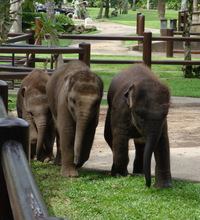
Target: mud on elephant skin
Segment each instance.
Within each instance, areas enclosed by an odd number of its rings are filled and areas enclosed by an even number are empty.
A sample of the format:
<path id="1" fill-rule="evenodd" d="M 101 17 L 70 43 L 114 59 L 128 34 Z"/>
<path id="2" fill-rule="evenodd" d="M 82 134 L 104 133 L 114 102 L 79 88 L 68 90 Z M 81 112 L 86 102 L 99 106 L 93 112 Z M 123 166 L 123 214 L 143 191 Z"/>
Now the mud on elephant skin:
<path id="1" fill-rule="evenodd" d="M 134 139 L 136 154 L 133 166 L 133 173 L 144 173 L 147 187 L 151 185 L 151 158 L 154 151 L 156 163 L 155 182 L 154 186 L 162 188 L 172 187 L 170 164 L 169 142 L 168 137 L 167 120 L 167 116 L 170 103 L 170 93 L 168 88 L 153 74 L 149 68 L 141 64 L 136 64 L 116 75 L 110 85 L 108 93 L 108 104 L 109 104 L 107 113 L 104 133 L 105 139 L 111 148 L 113 153 L 112 175 L 117 176 L 127 176 L 127 166 L 129 161 L 128 154 L 128 143 L 129 139 Z"/>
<path id="2" fill-rule="evenodd" d="M 36 157 L 36 159 L 43 162 L 47 162 L 53 158 L 53 147 L 55 136 L 55 128 L 53 119 L 48 105 L 46 93 L 46 84 L 49 79 L 49 75 L 44 72 L 43 70 L 39 69 L 35 69 L 27 76 L 26 76 L 22 82 L 17 95 L 17 109 L 18 117 L 22 118 L 29 123 L 30 142 L 31 152 L 31 157 L 32 159 Z"/>
<path id="3" fill-rule="evenodd" d="M 87 65 L 81 61 L 72 61 L 61 67 L 54 72 L 47 84 L 47 94 L 51 111 L 56 125 L 58 136 L 58 150 L 60 147 L 61 157 L 61 175 L 68 177 L 69 176 L 78 176 L 77 168 L 82 166 L 84 162 L 88 160 L 93 142 L 95 133 L 99 118 L 100 104 L 103 93 L 103 83 L 101 79 L 91 71 Z M 59 156 L 57 156 L 57 161 L 58 163 Z"/>

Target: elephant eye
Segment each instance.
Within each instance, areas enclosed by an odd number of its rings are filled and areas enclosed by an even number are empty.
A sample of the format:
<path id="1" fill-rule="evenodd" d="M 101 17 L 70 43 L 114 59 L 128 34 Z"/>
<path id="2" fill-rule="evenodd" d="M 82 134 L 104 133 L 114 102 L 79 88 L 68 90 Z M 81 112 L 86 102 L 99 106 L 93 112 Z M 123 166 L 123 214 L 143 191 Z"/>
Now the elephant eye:
<path id="1" fill-rule="evenodd" d="M 28 112 L 31 117 L 33 117 L 33 113 L 32 112 Z"/>
<path id="2" fill-rule="evenodd" d="M 76 100 L 74 98 L 70 98 L 70 102 L 72 102 L 75 106 L 76 104 Z"/>
<path id="3" fill-rule="evenodd" d="M 76 104 L 76 100 L 74 99 L 72 99 L 74 106 Z"/>
<path id="4" fill-rule="evenodd" d="M 140 122 L 144 122 L 144 117 L 142 115 L 138 114 L 137 115 L 138 119 Z"/>

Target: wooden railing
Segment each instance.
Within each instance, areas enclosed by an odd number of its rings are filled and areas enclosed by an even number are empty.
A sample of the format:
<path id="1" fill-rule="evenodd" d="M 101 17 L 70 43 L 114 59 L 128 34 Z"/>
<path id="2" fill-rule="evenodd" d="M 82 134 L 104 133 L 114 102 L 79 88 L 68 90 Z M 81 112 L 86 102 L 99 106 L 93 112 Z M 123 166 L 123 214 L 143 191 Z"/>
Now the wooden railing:
<path id="1" fill-rule="evenodd" d="M 0 220 L 66 220 L 66 218 L 50 217 L 48 213 L 45 205 L 34 179 L 29 165 L 29 158 L 30 153 L 29 144 L 29 124 L 22 119 L 16 118 L 7 118 L 8 91 L 8 87 L 5 82 L 0 80 L 0 193 L 1 197 L 0 204 Z"/>
<path id="2" fill-rule="evenodd" d="M 128 60 L 106 59 L 90 59 L 90 43 L 85 43 L 79 44 L 79 48 L 70 48 L 72 47 L 64 48 L 52 47 L 34 46 L 26 47 L 28 46 L 20 47 L 22 46 L 8 47 L 0 47 L 0 55 L 5 54 L 11 53 L 10 60 L 12 66 L 6 65 L 0 65 L 0 79 L 5 79 L 9 76 L 14 79 L 18 78 L 22 78 L 35 67 L 35 62 L 43 62 L 47 59 L 41 58 L 36 58 L 34 54 L 60 54 L 75 53 L 79 54 L 79 58 L 88 64 L 92 63 L 105 64 L 123 64 L 144 63 L 150 67 L 155 64 L 164 65 L 200 65 L 200 60 L 158 60 L 152 59 L 152 46 L 153 42 L 158 41 L 166 41 L 166 57 L 172 57 L 174 52 L 178 52 L 173 50 L 173 42 L 181 41 L 182 42 L 186 41 L 193 42 L 200 42 L 200 37 L 177 37 L 173 36 L 173 30 L 168 29 L 171 36 L 152 36 L 152 32 L 144 32 L 142 36 L 122 36 L 100 35 L 67 35 L 65 34 L 60 36 L 60 39 L 69 39 L 90 40 L 104 40 L 136 41 L 142 42 L 143 49 L 142 54 L 141 60 Z M 19 57 L 15 58 L 15 53 L 22 53 L 26 54 L 27 67 L 14 67 L 15 63 L 15 59 L 19 62 Z M 64 62 L 67 62 L 72 59 L 64 59 Z M 29 53 L 33 55 L 30 60 Z M 51 74 L 52 70 L 50 68 L 49 73 Z M 30 38 L 30 35 L 26 35 L 26 36 Z M 15 72 L 13 73 L 7 73 L 5 72 Z M 1 58 L 0 61 L 4 61 Z M 26 37 L 20 36 L 22 38 Z"/>

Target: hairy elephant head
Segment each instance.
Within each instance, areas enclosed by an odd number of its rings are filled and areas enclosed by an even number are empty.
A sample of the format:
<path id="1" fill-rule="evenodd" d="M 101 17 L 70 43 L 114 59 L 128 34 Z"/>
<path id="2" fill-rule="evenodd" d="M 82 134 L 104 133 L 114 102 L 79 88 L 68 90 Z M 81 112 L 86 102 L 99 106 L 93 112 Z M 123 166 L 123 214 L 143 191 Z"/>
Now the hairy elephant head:
<path id="1" fill-rule="evenodd" d="M 166 124 L 166 116 L 167 116 L 170 103 L 170 96 L 169 89 L 159 81 L 151 81 L 148 80 L 132 84 L 132 85 L 125 94 L 126 102 L 128 105 L 130 110 L 132 122 L 133 124 L 145 139 L 144 164 L 143 163 L 144 172 L 146 180 L 146 185 L 149 186 L 151 185 L 151 162 L 152 154 L 156 148 L 160 138 L 163 128 Z"/>
<path id="2" fill-rule="evenodd" d="M 88 70 L 84 70 L 86 71 L 81 71 L 76 73 L 70 80 L 69 85 L 69 90 L 67 98 L 67 102 L 69 107 L 69 110 L 76 124 L 75 139 L 74 147 L 75 151 L 75 157 L 74 162 L 79 168 L 89 157 L 90 152 L 93 140 L 96 127 L 98 123 L 100 104 L 102 98 L 103 92 L 103 85 L 102 81 L 99 77 Z"/>

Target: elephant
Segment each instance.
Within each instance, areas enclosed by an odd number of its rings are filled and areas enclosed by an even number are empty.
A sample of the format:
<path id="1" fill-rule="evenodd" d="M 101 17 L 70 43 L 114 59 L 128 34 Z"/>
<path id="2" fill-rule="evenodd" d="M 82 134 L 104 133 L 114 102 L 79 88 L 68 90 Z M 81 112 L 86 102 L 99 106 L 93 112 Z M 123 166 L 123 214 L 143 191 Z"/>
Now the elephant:
<path id="1" fill-rule="evenodd" d="M 53 148 L 55 137 L 55 127 L 51 112 L 47 101 L 46 88 L 46 84 L 50 76 L 40 69 L 34 69 L 31 73 L 24 78 L 18 91 L 17 96 L 17 109 L 18 117 L 26 120 L 29 124 L 29 139 L 31 151 L 31 157 L 33 160 L 36 156 L 36 159 L 42 162 L 48 162 L 53 159 Z"/>
<path id="2" fill-rule="evenodd" d="M 129 162 L 128 149 L 128 141 L 133 138 L 135 146 L 135 157 L 133 165 L 133 174 L 145 174 L 146 186 L 151 187 L 151 160 L 153 152 L 155 157 L 156 164 L 155 171 L 155 187 L 162 188 L 172 187 L 171 173 L 170 168 L 170 155 L 167 122 L 167 116 L 170 104 L 170 92 L 168 87 L 162 83 L 159 79 L 148 67 L 143 64 L 135 64 L 115 75 L 109 87 L 107 96 L 108 102 L 108 107 L 105 124 L 104 133 L 104 137 L 113 152 L 113 162 L 111 172 L 112 176 L 124 176 L 128 175 L 127 166 Z"/>
<path id="3" fill-rule="evenodd" d="M 56 125 L 58 144 L 57 148 L 60 149 L 61 155 L 61 175 L 67 177 L 74 177 L 78 176 L 77 168 L 81 167 L 84 163 L 88 160 L 93 142 L 96 129 L 99 119 L 100 104 L 103 93 L 103 83 L 100 77 L 93 73 L 85 63 L 79 60 L 70 61 L 56 70 L 52 75 L 47 84 L 47 95 L 51 111 Z"/>

